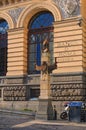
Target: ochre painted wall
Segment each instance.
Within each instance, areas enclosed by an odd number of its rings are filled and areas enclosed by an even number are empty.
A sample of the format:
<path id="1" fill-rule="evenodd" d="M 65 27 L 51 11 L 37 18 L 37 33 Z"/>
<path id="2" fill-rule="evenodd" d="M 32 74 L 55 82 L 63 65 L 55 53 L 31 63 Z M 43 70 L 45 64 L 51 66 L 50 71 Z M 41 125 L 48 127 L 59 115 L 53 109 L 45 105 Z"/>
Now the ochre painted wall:
<path id="1" fill-rule="evenodd" d="M 82 41 L 83 51 L 82 55 L 83 59 L 83 71 L 86 72 L 86 0 L 81 0 L 81 13 L 82 19 L 81 19 L 82 33 Z"/>
<path id="2" fill-rule="evenodd" d="M 7 75 L 20 75 L 27 74 L 27 30 L 26 30 L 23 28 L 20 28 L 16 29 L 12 29 L 8 31 L 8 70 Z"/>
<path id="3" fill-rule="evenodd" d="M 58 69 L 53 72 L 58 73 L 62 73 L 66 72 L 64 73 L 73 72 L 79 72 L 83 71 L 82 62 L 83 58 L 82 60 L 82 26 L 81 28 L 78 24 L 78 19 L 76 18 L 72 18 L 74 19 L 69 19 L 57 22 L 54 23 L 54 56 L 57 57 L 58 67 Z"/>

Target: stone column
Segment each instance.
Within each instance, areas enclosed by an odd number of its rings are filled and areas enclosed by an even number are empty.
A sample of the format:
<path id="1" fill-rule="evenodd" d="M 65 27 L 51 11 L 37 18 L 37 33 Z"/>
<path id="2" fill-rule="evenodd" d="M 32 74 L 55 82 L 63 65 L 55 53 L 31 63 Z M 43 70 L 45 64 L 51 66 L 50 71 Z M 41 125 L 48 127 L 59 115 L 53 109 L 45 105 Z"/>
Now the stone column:
<path id="1" fill-rule="evenodd" d="M 48 50 L 44 49 L 43 51 L 42 49 L 41 62 L 42 65 L 41 66 L 42 72 L 41 70 L 40 83 L 40 89 L 39 104 L 38 109 L 36 117 L 36 119 L 49 120 L 53 119 L 53 109 L 51 100 L 50 95 L 50 75 L 48 71 L 48 67 L 50 64 L 50 55 Z"/>
<path id="2" fill-rule="evenodd" d="M 48 73 L 48 69 L 47 67 L 45 72 L 42 72 L 41 70 L 40 84 L 40 97 L 38 98 L 43 99 L 49 99 L 50 97 L 50 74 Z M 41 62 L 43 65 L 43 62 L 46 62 L 47 66 L 48 68 L 48 66 L 50 63 L 49 64 L 50 60 L 49 62 L 50 58 L 49 52 L 45 52 L 47 53 L 42 53 Z"/>

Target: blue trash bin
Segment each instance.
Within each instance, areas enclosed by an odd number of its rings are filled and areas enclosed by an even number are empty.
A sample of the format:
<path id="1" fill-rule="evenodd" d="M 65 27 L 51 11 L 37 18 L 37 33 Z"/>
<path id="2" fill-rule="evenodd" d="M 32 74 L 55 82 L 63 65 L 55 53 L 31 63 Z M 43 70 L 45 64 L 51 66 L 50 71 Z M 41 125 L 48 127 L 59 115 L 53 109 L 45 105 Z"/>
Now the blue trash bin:
<path id="1" fill-rule="evenodd" d="M 81 112 L 82 102 L 70 102 L 69 105 L 69 121 L 76 122 L 81 122 Z"/>

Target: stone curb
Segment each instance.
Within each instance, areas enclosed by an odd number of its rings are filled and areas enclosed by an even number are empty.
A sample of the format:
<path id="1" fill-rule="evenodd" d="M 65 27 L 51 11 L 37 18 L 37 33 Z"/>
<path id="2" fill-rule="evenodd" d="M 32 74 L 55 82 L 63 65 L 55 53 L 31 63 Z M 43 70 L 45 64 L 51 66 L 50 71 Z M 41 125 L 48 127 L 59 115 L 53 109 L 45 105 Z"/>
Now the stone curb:
<path id="1" fill-rule="evenodd" d="M 6 110 L 0 109 L 0 112 L 12 114 L 17 114 L 21 115 L 34 116 L 35 118 L 35 112 L 25 112 L 12 110 Z"/>

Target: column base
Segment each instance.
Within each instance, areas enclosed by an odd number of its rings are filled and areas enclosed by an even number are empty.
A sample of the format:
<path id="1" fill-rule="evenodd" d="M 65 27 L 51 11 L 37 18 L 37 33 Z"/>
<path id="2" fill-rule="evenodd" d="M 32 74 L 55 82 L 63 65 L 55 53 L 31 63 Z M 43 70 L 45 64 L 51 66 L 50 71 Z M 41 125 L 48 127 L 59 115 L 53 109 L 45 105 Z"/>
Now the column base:
<path id="1" fill-rule="evenodd" d="M 52 103 L 51 99 L 39 99 L 39 103 L 38 110 L 36 115 L 36 119 L 47 120 L 53 120 L 53 110 Z"/>

